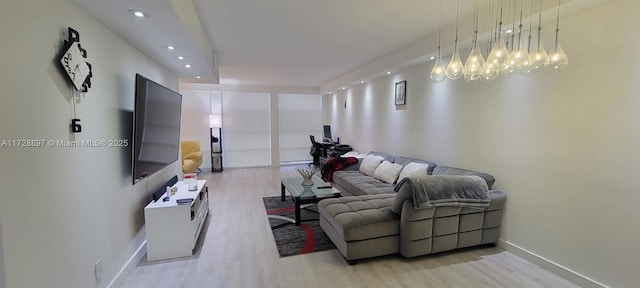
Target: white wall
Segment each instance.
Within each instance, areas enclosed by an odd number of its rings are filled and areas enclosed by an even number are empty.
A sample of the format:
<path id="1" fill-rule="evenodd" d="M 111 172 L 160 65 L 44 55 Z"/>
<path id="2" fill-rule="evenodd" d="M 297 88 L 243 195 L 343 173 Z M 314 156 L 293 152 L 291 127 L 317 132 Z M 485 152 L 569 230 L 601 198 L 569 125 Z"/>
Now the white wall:
<path id="1" fill-rule="evenodd" d="M 130 149 L 114 148 L 14 148 L 2 147 L 0 151 L 0 176 L 2 185 L 0 206 L 1 232 L 7 288 L 36 287 L 94 287 L 94 263 L 102 258 L 104 273 L 100 287 L 105 287 L 116 275 L 143 243 L 145 239 L 143 209 L 149 200 L 152 190 L 181 170 L 178 162 L 147 180 L 132 186 Z M 3 0 L 0 12 L 0 27 L 2 42 L 0 85 L 1 89 L 0 139 L 56 139 L 65 140 L 122 139 L 128 137 L 131 127 L 129 111 L 133 110 L 135 73 L 139 73 L 177 91 L 177 79 L 161 67 L 65 0 Z M 93 66 L 92 86 L 87 93 L 79 97 L 76 104 L 78 117 L 82 119 L 83 133 L 69 134 L 69 122 L 72 117 L 71 88 L 58 69 L 57 51 L 62 47 L 63 35 L 69 25 L 79 31 L 82 46 L 88 51 L 88 60 Z"/>
<path id="2" fill-rule="evenodd" d="M 490 84 L 470 83 L 460 80 L 434 84 L 428 79 L 432 64 L 416 66 L 324 99 L 325 119 L 342 139 L 360 152 L 375 150 L 432 160 L 439 164 L 473 169 L 494 174 L 497 180 L 494 187 L 505 191 L 508 196 L 502 236 L 508 249 L 523 255 L 528 254 L 523 249 L 564 267 L 582 275 L 581 285 L 592 285 L 596 282 L 613 287 L 637 287 L 639 266 L 640 218 L 638 191 L 640 179 L 637 175 L 640 158 L 640 81 L 640 43 L 635 36 L 640 25 L 640 3 L 632 0 L 615 0 L 561 19 L 561 42 L 571 62 L 566 70 L 545 72 L 527 77 L 519 75 Z M 394 82 L 407 79 L 407 106 L 396 109 L 393 103 Z M 547 50 L 552 44 L 554 24 L 542 27 L 548 34 L 545 39 Z"/>
<path id="3" fill-rule="evenodd" d="M 3 250 L 2 237 L 2 221 L 0 218 L 0 288 L 4 288 L 6 287 L 5 280 L 4 258 L 2 250 Z"/>
<path id="4" fill-rule="evenodd" d="M 3 250 L 4 244 L 3 246 L 2 233 L 2 214 L 0 211 L 0 288 L 6 288 L 4 261 Z M 4 1 L 0 1 L 0 19 L 4 17 L 5 12 L 5 8 Z M 3 21 L 0 21 L 0 38 L 4 38 L 4 33 L 5 35 L 4 29 L 1 29 L 4 25 Z M 5 69 L 3 64 L 0 69 L 0 76 L 4 76 Z M 5 54 L 4 46 L 0 45 L 0 55 Z M 4 133 L 4 128 L 0 127 L 0 138 Z M 4 92 L 0 92 L 2 96 L 4 96 Z M 2 196 L 1 192 L 0 196 Z"/>

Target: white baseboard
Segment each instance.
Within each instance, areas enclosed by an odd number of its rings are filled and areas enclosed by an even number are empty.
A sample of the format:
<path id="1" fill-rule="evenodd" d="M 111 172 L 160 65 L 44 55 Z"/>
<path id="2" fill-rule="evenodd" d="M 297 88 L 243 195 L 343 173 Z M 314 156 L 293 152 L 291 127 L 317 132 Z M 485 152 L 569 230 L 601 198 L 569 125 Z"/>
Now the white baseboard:
<path id="1" fill-rule="evenodd" d="M 570 269 L 552 261 L 523 248 L 502 239 L 499 239 L 497 246 L 517 256 L 533 263 L 567 280 L 572 282 L 581 287 L 596 288 L 609 288 L 605 285 L 576 272 Z"/>
<path id="2" fill-rule="evenodd" d="M 118 272 L 112 280 L 106 287 L 109 288 L 115 287 L 119 287 L 122 283 L 124 279 L 136 266 L 142 259 L 146 253 L 146 239 L 139 247 L 136 251 L 129 259 L 125 264 Z"/>

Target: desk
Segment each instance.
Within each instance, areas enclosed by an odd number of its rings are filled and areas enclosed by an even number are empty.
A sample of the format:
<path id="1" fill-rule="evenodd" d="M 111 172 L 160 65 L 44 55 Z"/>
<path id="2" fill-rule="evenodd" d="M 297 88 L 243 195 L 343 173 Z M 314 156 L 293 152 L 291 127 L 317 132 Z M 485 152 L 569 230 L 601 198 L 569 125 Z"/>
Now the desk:
<path id="1" fill-rule="evenodd" d="M 353 150 L 350 145 L 342 144 L 335 144 L 323 143 L 322 142 L 323 146 L 322 152 L 319 159 L 319 164 L 322 171 L 327 162 L 329 158 L 333 157 L 337 157 L 343 154 Z"/>
<path id="2" fill-rule="evenodd" d="M 329 155 L 329 151 L 333 149 L 334 145 L 333 143 L 318 142 L 319 145 L 320 143 L 322 147 L 321 150 L 320 157 L 328 157 Z"/>

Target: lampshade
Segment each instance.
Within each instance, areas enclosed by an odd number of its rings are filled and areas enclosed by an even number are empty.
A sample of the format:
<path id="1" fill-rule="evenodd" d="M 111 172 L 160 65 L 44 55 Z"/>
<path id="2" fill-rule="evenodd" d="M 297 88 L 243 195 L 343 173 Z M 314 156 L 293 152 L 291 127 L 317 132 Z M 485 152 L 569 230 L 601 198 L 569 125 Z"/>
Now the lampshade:
<path id="1" fill-rule="evenodd" d="M 221 128 L 222 126 L 222 120 L 221 115 L 217 114 L 211 114 L 213 115 L 209 115 L 210 127 L 211 128 Z"/>

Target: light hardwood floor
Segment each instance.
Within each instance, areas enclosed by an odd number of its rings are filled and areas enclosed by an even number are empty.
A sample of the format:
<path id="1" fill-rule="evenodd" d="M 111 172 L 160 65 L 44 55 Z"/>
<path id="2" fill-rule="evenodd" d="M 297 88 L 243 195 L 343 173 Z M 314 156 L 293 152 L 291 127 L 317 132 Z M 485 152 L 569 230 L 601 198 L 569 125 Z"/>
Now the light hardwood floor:
<path id="1" fill-rule="evenodd" d="M 499 248 L 474 248 L 408 259 L 394 255 L 359 261 L 355 266 L 348 265 L 337 250 L 280 258 L 268 222 L 261 197 L 280 195 L 280 173 L 297 173 L 291 165 L 280 168 L 227 169 L 222 173 L 199 172 L 199 178 L 208 180 L 211 214 L 194 256 L 187 258 L 147 263 L 145 258 L 125 279 L 122 287 L 140 288 L 179 287 L 222 287 L 226 288 L 277 287 L 329 287 L 333 288 L 352 287 L 578 287 L 570 282 L 527 261 Z"/>

